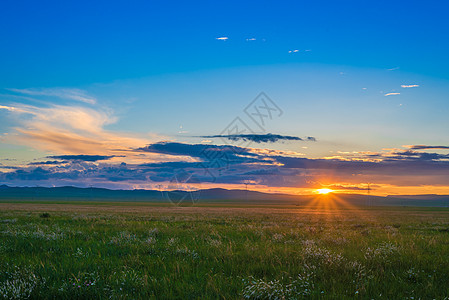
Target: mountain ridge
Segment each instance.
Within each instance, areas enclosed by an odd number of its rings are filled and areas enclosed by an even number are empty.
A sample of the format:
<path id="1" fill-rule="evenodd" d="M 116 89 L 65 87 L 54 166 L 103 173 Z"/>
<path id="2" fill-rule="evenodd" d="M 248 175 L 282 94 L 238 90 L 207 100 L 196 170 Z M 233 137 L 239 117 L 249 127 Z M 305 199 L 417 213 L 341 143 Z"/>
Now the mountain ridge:
<path id="1" fill-rule="evenodd" d="M 449 195 L 438 195 L 434 194 L 418 195 L 399 195 L 377 196 L 357 194 L 333 193 L 326 195 L 297 195 L 278 193 L 268 193 L 250 190 L 217 188 L 205 189 L 190 192 L 180 190 L 166 191 L 139 189 L 129 190 L 115 190 L 104 188 L 91 187 L 85 188 L 71 186 L 51 187 L 13 187 L 6 185 L 0 185 L 0 200 L 54 200 L 107 201 L 142 202 L 173 202 L 177 203 L 185 201 L 199 202 L 202 201 L 206 202 L 253 203 L 265 203 L 280 204 L 303 205 L 311 201 L 329 199 L 342 202 L 346 202 L 351 205 L 366 206 L 418 206 L 449 207 Z"/>

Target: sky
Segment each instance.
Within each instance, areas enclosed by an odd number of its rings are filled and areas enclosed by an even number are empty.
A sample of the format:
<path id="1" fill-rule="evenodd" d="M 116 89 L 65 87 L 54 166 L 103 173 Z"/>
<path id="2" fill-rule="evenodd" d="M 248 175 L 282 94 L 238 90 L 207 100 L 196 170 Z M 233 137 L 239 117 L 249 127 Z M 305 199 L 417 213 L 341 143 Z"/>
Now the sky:
<path id="1" fill-rule="evenodd" d="M 368 193 L 378 195 L 401 194 L 449 194 L 449 58 L 449 3 L 442 1 L 230 1 L 223 2 L 201 1 L 1 1 L 0 6 L 0 183 L 12 186 L 92 186 L 116 189 L 192 189 L 217 187 L 300 194 L 315 193 L 317 189 L 328 188 L 341 193 Z"/>

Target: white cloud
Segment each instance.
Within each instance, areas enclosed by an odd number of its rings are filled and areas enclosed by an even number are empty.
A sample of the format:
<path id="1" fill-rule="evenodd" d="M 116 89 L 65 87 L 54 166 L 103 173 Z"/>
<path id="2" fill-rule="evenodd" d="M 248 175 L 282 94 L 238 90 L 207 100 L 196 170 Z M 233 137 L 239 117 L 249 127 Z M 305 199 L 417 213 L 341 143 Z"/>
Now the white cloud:
<path id="1" fill-rule="evenodd" d="M 256 41 L 256 38 L 247 38 L 246 41 Z"/>
<path id="2" fill-rule="evenodd" d="M 50 88 L 28 89 L 17 89 L 11 88 L 7 90 L 14 92 L 27 95 L 38 96 L 48 96 L 61 98 L 73 100 L 82 102 L 90 104 L 95 104 L 97 100 L 93 97 L 87 94 L 87 92 L 83 90 L 74 88 Z"/>
<path id="3" fill-rule="evenodd" d="M 0 105 L 0 109 L 4 109 L 10 111 L 14 111 L 17 109 L 14 107 Z"/>
<path id="4" fill-rule="evenodd" d="M 401 85 L 402 88 L 413 88 L 418 87 L 420 86 L 416 84 L 412 84 L 410 85 Z"/>
<path id="5" fill-rule="evenodd" d="M 389 96 L 400 95 L 400 93 L 396 92 L 390 92 L 392 93 L 388 93 L 383 96 Z"/>
<path id="6" fill-rule="evenodd" d="M 215 38 L 218 40 L 225 41 L 229 39 L 230 38 L 224 36 L 222 37 Z"/>

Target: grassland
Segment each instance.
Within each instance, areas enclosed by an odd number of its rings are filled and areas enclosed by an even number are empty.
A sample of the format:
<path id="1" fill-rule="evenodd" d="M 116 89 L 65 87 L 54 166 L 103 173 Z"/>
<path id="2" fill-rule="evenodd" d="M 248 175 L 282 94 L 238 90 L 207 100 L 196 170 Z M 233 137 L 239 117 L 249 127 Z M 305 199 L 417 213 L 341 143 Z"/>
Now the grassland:
<path id="1" fill-rule="evenodd" d="M 361 299 L 449 299 L 449 210 L 433 208 L 386 208 L 265 206 L 209 205 L 205 204 L 192 207 L 178 207 L 140 203 L 91 203 L 0 203 L 0 298 L 28 298 L 87 299 L 91 298 L 134 299 Z"/>

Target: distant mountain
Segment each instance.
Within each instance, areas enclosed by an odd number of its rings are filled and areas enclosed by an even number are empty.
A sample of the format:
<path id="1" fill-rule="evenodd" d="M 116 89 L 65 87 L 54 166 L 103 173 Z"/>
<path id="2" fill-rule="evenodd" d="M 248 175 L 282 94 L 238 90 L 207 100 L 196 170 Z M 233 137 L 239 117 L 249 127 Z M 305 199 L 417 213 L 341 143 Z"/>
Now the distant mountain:
<path id="1" fill-rule="evenodd" d="M 422 200 L 449 200 L 449 195 L 445 195 L 427 194 L 424 194 L 420 195 L 390 195 L 386 197 L 393 198 L 411 199 Z"/>
<path id="2" fill-rule="evenodd" d="M 334 201 L 343 205 L 368 206 L 416 206 L 449 207 L 449 195 L 393 195 L 385 197 L 353 194 L 306 195 L 276 194 L 245 190 L 231 190 L 219 188 L 205 189 L 191 192 L 183 191 L 174 191 L 164 192 L 153 190 L 113 190 L 102 188 L 79 188 L 71 186 L 47 188 L 48 187 L 11 187 L 4 185 L 0 185 L 0 201 L 107 201 L 130 202 L 201 202 L 222 202 L 239 204 L 275 204 L 306 205 L 312 203 L 324 203 L 320 201 Z"/>

